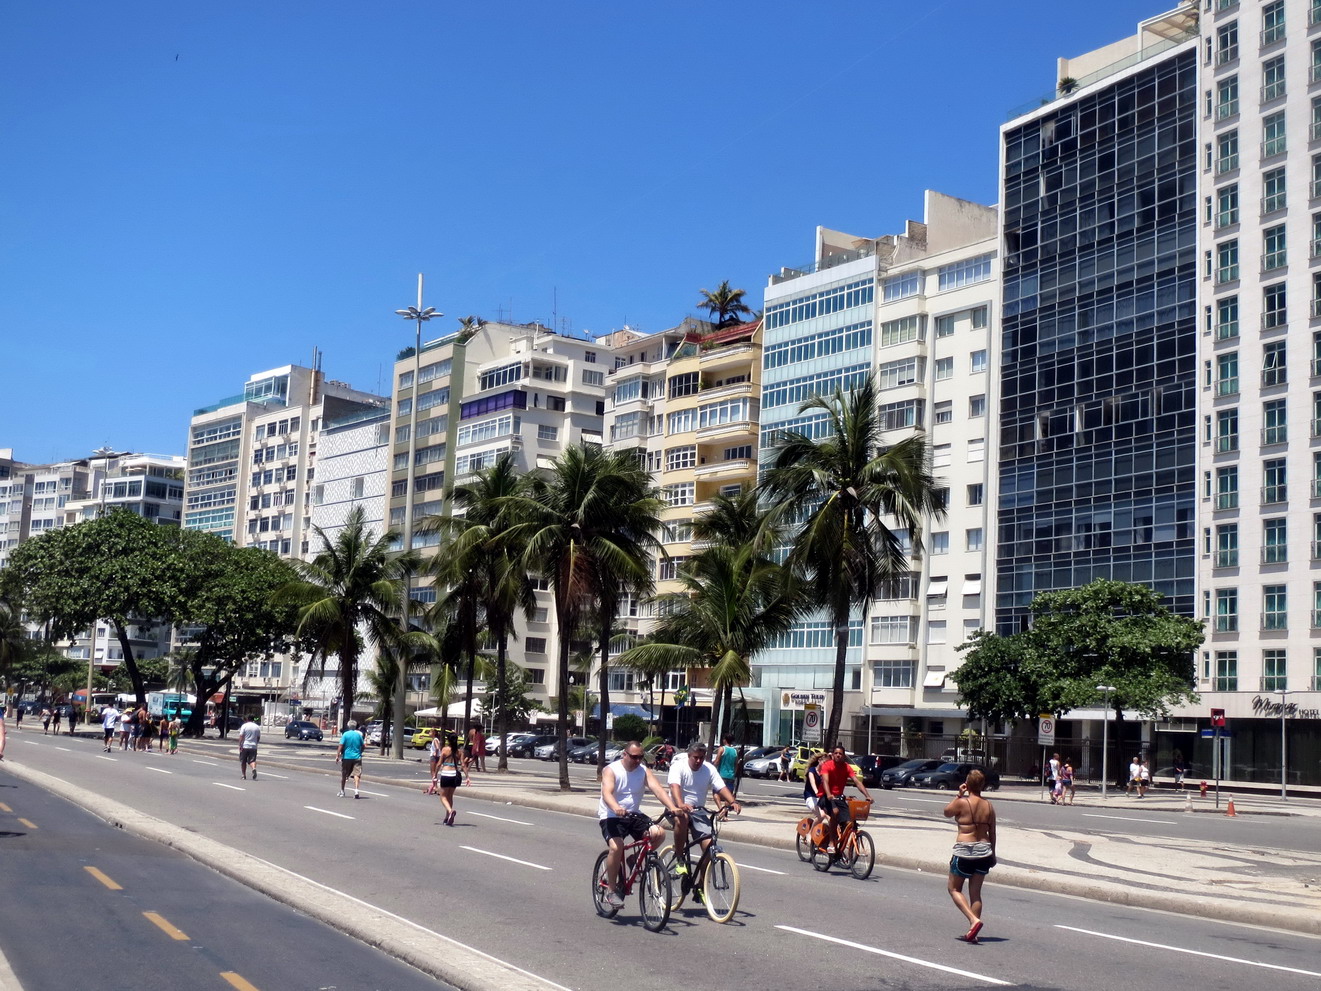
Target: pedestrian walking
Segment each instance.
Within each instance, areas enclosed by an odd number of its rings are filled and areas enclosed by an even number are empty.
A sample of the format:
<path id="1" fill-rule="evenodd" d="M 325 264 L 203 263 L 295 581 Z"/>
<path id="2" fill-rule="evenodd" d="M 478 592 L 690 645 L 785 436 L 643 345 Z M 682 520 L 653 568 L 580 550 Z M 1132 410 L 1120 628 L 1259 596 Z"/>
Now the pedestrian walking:
<path id="1" fill-rule="evenodd" d="M 52 712 L 50 706 L 43 706 L 40 716 L 43 727 L 43 734 L 47 736 L 52 719 Z"/>
<path id="2" fill-rule="evenodd" d="M 444 825 L 453 827 L 456 816 L 456 811 L 453 802 L 454 790 L 462 784 L 464 773 L 468 763 L 460 751 L 457 733 L 452 732 L 447 734 L 445 744 L 441 749 L 438 756 L 439 790 L 441 801 L 446 811 Z"/>
<path id="3" fill-rule="evenodd" d="M 118 730 L 121 718 L 121 713 L 112 702 L 101 710 L 101 721 L 103 729 L 103 751 L 107 753 L 111 751 L 115 734 Z"/>
<path id="4" fill-rule="evenodd" d="M 785 747 L 781 753 L 779 759 L 780 772 L 779 777 L 779 781 L 788 781 L 790 764 L 792 759 L 792 747 Z"/>
<path id="5" fill-rule="evenodd" d="M 1144 797 L 1151 783 L 1151 775 L 1147 759 L 1141 761 L 1139 776 L 1139 798 Z"/>
<path id="6" fill-rule="evenodd" d="M 156 734 L 156 722 L 150 714 L 145 714 L 141 722 L 141 728 L 139 749 L 144 752 L 151 752 L 152 748 L 152 742 Z"/>
<path id="7" fill-rule="evenodd" d="M 467 746 L 466 750 L 467 766 L 470 774 L 472 770 L 485 771 L 485 736 L 479 722 L 473 722 L 470 726 L 467 736 Z"/>
<path id="8" fill-rule="evenodd" d="M 170 722 L 170 717 L 163 714 L 156 727 L 159 752 L 164 753 L 168 742 Z"/>
<path id="9" fill-rule="evenodd" d="M 15 730 L 20 729 L 24 714 L 23 704 L 19 703 L 14 706 L 14 716 Z"/>
<path id="10" fill-rule="evenodd" d="M 362 761 L 365 744 L 363 734 L 358 730 L 356 721 L 350 720 L 341 734 L 337 754 L 337 760 L 340 764 L 340 782 L 338 797 L 345 797 L 344 787 L 348 777 L 352 775 L 354 782 L 354 799 L 360 798 L 359 789 L 362 771 Z"/>
<path id="11" fill-rule="evenodd" d="M 1125 792 L 1126 796 L 1136 789 L 1139 798 L 1142 797 L 1141 784 L 1141 761 L 1139 756 L 1135 756 L 1132 760 L 1129 766 L 1129 777 Z"/>
<path id="12" fill-rule="evenodd" d="M 249 716 L 246 721 L 242 724 L 238 732 L 240 766 L 242 777 L 247 780 L 248 765 L 252 767 L 252 780 L 257 780 L 257 765 L 258 747 L 261 735 L 260 726 Z"/>
<path id="13" fill-rule="evenodd" d="M 731 789 L 731 794 L 737 797 L 737 786 L 739 755 L 734 743 L 734 738 L 732 734 L 725 734 L 722 739 L 722 746 L 717 750 L 715 764 L 719 775 Z"/>
<path id="14" fill-rule="evenodd" d="M 6 742 L 5 707 L 2 700 L 0 700 L 0 761 L 3 761 Z"/>
<path id="15" fill-rule="evenodd" d="M 1061 761 L 1058 753 L 1053 753 L 1048 763 L 1046 782 L 1050 797 L 1051 804 L 1059 804 L 1060 784 Z"/>
<path id="16" fill-rule="evenodd" d="M 969 922 L 969 930 L 959 938 L 970 944 L 977 944 L 983 925 L 982 887 L 989 870 L 996 865 L 996 815 L 992 803 L 980 796 L 986 781 L 982 771 L 973 769 L 959 789 L 959 795 L 944 808 L 944 817 L 956 819 L 957 832 L 949 867 L 947 889 L 955 905 Z M 964 894 L 965 881 L 968 885 L 968 894 Z"/>
<path id="17" fill-rule="evenodd" d="M 168 725 L 169 737 L 169 754 L 173 755 L 177 754 L 179 737 L 183 726 L 182 722 L 177 713 Z"/>
<path id="18" fill-rule="evenodd" d="M 1175 750 L 1173 758 L 1173 770 L 1175 778 L 1175 786 L 1177 790 L 1184 791 L 1185 778 L 1188 772 L 1188 765 L 1180 750 Z"/>
<path id="19" fill-rule="evenodd" d="M 60 728 L 62 706 L 56 705 L 53 710 L 52 719 L 54 734 L 58 736 Z"/>
<path id="20" fill-rule="evenodd" d="M 1067 796 L 1067 804 L 1070 805 L 1074 804 L 1075 792 L 1075 771 L 1073 766 L 1069 760 L 1065 759 L 1061 770 L 1062 784 L 1062 796 Z"/>
<path id="21" fill-rule="evenodd" d="M 127 708 L 121 712 L 119 727 L 119 750 L 125 751 L 129 750 L 132 725 L 135 716 L 135 712 Z"/>

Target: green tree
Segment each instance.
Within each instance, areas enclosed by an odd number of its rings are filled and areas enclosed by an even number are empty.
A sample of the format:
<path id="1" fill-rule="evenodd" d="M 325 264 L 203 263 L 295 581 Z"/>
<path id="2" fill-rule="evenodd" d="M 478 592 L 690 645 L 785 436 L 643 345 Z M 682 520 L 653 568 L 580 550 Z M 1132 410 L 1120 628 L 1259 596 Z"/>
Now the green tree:
<path id="1" fill-rule="evenodd" d="M 966 707 L 970 717 L 999 721 L 1030 719 L 1045 711 L 1062 715 L 1075 708 L 1104 701 L 1096 686 L 1111 685 L 1110 701 L 1120 722 L 1126 709 L 1150 719 L 1168 715 L 1173 706 L 1195 703 L 1195 654 L 1205 638 L 1201 622 L 1174 614 L 1162 603 L 1162 595 L 1146 586 L 1099 579 L 1079 588 L 1040 594 L 1031 605 L 1031 627 L 1007 637 L 981 631 L 962 647 L 967 658 L 951 676 L 959 690 L 959 704 Z M 1123 732 L 1115 734 L 1117 747 Z"/>
<path id="2" fill-rule="evenodd" d="M 819 414 L 829 426 L 829 435 L 817 441 L 799 431 L 786 431 L 774 446 L 770 468 L 763 483 L 765 497 L 785 513 L 802 517 L 787 562 L 806 577 L 811 598 L 833 625 L 836 651 L 832 698 L 826 741 L 837 741 L 842 714 L 850 616 L 877 596 L 887 582 L 908 571 L 910 564 L 902 533 L 906 530 L 913 548 L 920 553 L 922 520 L 927 516 L 944 516 L 931 471 L 929 447 L 921 437 L 913 437 L 887 447 L 882 442 L 883 425 L 877 412 L 874 381 L 867 377 L 848 393 L 838 388 L 832 397 L 813 396 L 799 407 L 799 414 Z"/>
<path id="3" fill-rule="evenodd" d="M 742 316 L 752 314 L 752 309 L 744 301 L 746 290 L 732 288 L 728 280 L 724 280 L 714 290 L 700 289 L 701 298 L 698 304 L 699 308 L 707 310 L 718 328 L 737 323 Z"/>
<path id="4" fill-rule="evenodd" d="M 96 519 L 49 531 L 20 545 L 11 555 L 10 564 L 0 575 L 0 596 L 22 601 L 29 615 L 38 622 L 48 623 L 52 641 L 71 639 L 103 618 L 108 621 L 123 652 L 124 664 L 139 704 L 145 703 L 144 685 L 128 629 L 133 622 L 174 617 L 180 604 L 174 549 L 179 530 L 160 526 L 130 512 L 118 510 Z"/>
<path id="5" fill-rule="evenodd" d="M 569 658 L 572 633 L 586 622 L 606 631 L 613 622 L 608 603 L 602 604 L 597 598 L 609 580 L 641 582 L 648 565 L 643 549 L 651 536 L 658 507 L 635 460 L 628 455 L 605 452 L 595 446 L 581 445 L 567 449 L 544 474 L 529 475 L 523 490 L 501 502 L 511 518 L 510 537 L 523 547 L 524 570 L 544 576 L 551 586 L 556 612 L 559 662 L 557 694 L 560 738 L 566 742 L 569 735 Z M 561 747 L 560 788 L 570 790 L 566 747 Z M 608 673 L 601 674 L 603 712 L 608 712 Z M 603 653 L 608 652 L 609 632 L 602 637 Z"/>
<path id="6" fill-rule="evenodd" d="M 0 598 L 0 676 L 9 680 L 12 667 L 30 654 L 30 643 L 20 610 L 7 601 Z"/>
<path id="7" fill-rule="evenodd" d="M 612 738 L 617 741 L 642 741 L 648 734 L 647 722 L 641 716 L 630 713 L 615 717 L 611 731 Z"/>
<path id="8" fill-rule="evenodd" d="M 493 684 L 491 689 L 480 697 L 482 711 L 503 713 L 507 721 L 525 723 L 533 713 L 544 711 L 542 705 L 529 694 L 530 689 L 524 669 L 516 664 L 510 664 L 506 669 L 504 680 Z M 507 745 L 507 736 L 502 736 L 501 745 L 502 751 Z M 501 767 L 508 767 L 502 758 Z M 503 690 L 498 686 L 503 683 Z"/>
<path id="9" fill-rule="evenodd" d="M 380 644 L 393 640 L 399 633 L 392 618 L 399 610 L 405 575 L 416 566 L 416 557 L 411 550 L 397 555 L 390 549 L 399 536 L 392 530 L 377 536 L 366 523 L 363 509 L 355 506 L 332 541 L 320 527 L 313 527 L 321 546 L 311 562 L 291 562 L 299 579 L 283 586 L 272 598 L 276 605 L 291 604 L 297 606 L 297 632 L 311 636 L 322 656 L 332 653 L 338 657 L 341 700 L 341 728 L 350 719 L 357 688 L 359 661 L 363 643 L 360 628 L 371 643 Z"/>

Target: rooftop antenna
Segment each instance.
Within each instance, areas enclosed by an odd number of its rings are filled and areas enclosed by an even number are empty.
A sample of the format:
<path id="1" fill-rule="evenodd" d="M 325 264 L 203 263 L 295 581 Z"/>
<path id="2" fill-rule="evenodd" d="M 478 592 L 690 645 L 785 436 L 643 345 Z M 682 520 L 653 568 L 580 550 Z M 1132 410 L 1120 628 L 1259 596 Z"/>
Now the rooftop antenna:
<path id="1" fill-rule="evenodd" d="M 556 327 L 558 322 L 558 312 L 557 308 L 558 304 L 558 294 L 557 285 L 553 289 L 552 318 L 550 325 L 553 331 Z"/>

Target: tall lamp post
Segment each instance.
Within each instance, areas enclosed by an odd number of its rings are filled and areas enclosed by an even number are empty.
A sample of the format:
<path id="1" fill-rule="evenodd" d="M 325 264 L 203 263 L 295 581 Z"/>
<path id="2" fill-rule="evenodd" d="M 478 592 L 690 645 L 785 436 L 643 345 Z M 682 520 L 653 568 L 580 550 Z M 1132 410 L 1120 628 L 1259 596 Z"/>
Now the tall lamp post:
<path id="1" fill-rule="evenodd" d="M 1280 688 L 1281 702 L 1280 719 L 1281 741 L 1281 799 L 1287 801 L 1287 751 L 1286 728 L 1286 697 L 1289 691 Z"/>
<path id="2" fill-rule="evenodd" d="M 414 526 L 414 490 L 416 469 L 415 460 L 417 440 L 416 427 L 422 345 L 422 327 L 425 322 L 444 315 L 432 307 L 423 308 L 423 275 L 419 272 L 417 286 L 417 305 L 395 310 L 396 314 L 415 322 L 414 363 L 409 423 L 409 438 L 402 548 L 405 554 L 411 550 Z M 394 730 L 392 744 L 393 757 L 403 759 L 403 728 L 405 723 L 408 656 L 405 650 L 399 658 L 399 668 L 394 707 Z M 405 574 L 403 584 L 401 610 L 401 623 L 403 632 L 408 633 L 411 602 L 411 575 Z"/>
<path id="3" fill-rule="evenodd" d="M 1102 784 L 1102 799 L 1104 803 L 1107 799 L 1108 781 L 1108 741 L 1109 701 L 1110 693 L 1115 691 L 1114 686 L 1102 685 L 1097 685 L 1096 689 L 1103 693 L 1103 703 L 1104 707 L 1103 718 Z"/>

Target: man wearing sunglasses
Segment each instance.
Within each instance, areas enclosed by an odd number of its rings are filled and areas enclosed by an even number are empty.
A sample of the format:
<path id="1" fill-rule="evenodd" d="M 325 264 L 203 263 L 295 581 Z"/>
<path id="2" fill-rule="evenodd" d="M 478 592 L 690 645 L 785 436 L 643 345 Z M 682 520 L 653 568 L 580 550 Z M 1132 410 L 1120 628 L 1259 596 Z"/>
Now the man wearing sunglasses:
<path id="1" fill-rule="evenodd" d="M 601 797 L 598 810 L 601 831 L 608 845 L 606 877 L 611 887 L 605 900 L 614 907 L 623 906 L 621 871 L 624 848 L 630 841 L 642 839 L 648 828 L 648 817 L 640 813 L 644 788 L 650 790 L 668 811 L 673 813 L 675 809 L 663 786 L 643 761 L 644 752 L 640 743 L 630 740 L 619 759 L 606 767 L 602 775 Z M 651 826 L 652 843 L 658 846 L 664 835 L 660 825 Z"/>

